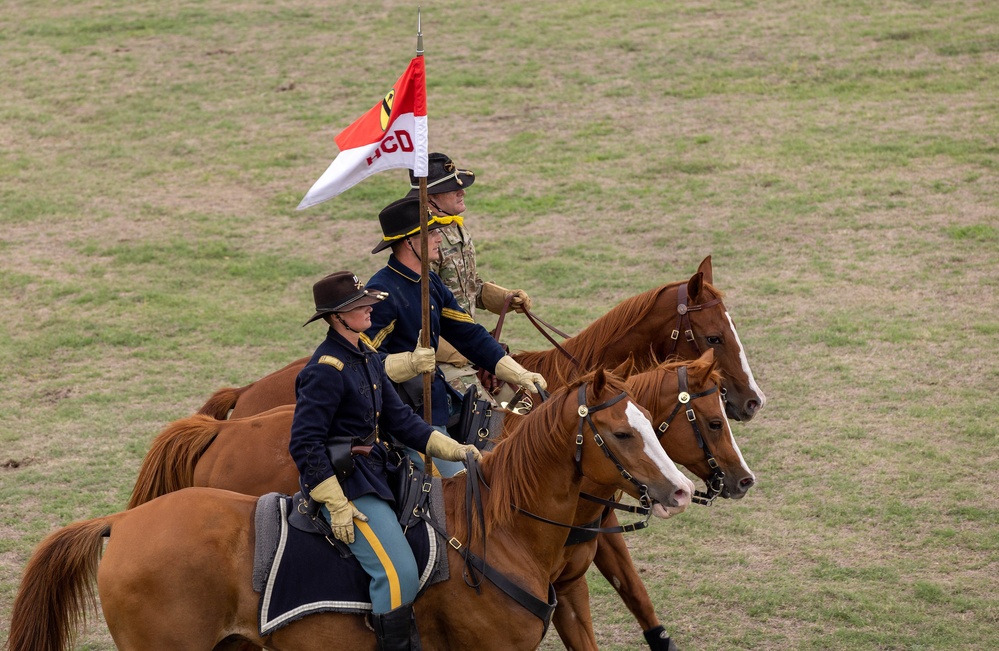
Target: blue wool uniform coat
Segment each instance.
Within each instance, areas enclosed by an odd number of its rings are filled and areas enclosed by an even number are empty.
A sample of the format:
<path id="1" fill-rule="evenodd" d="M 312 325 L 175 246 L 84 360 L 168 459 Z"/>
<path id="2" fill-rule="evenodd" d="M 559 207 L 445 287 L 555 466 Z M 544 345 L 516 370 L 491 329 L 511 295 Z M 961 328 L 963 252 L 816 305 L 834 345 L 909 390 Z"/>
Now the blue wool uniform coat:
<path id="1" fill-rule="evenodd" d="M 352 439 L 370 444 L 374 434 L 387 430 L 404 444 L 419 451 L 424 451 L 433 429 L 403 403 L 385 374 L 381 357 L 361 341 L 361 351 L 330 327 L 325 340 L 296 378 L 296 407 L 293 419 L 289 451 L 299 470 L 302 487 L 306 493 L 323 481 L 336 474 L 328 445 L 335 440 L 348 442 Z M 350 501 L 365 494 L 374 494 L 391 503 L 395 501 L 388 482 L 385 466 L 387 458 L 385 446 L 381 444 L 374 447 L 370 456 L 353 456 L 354 471 L 351 477 L 339 480 L 346 496 Z"/>
<path id="2" fill-rule="evenodd" d="M 366 289 L 388 291 L 388 298 L 374 305 L 371 318 L 372 326 L 365 333 L 371 345 L 383 354 L 410 352 L 416 348 L 422 320 L 420 275 L 406 267 L 391 255 L 387 266 L 378 271 L 367 283 Z M 484 327 L 474 322 L 471 316 L 459 305 L 454 296 L 436 273 L 431 271 L 429 275 L 430 293 L 430 346 L 436 350 L 441 335 L 470 361 L 493 373 L 496 364 L 506 353 Z M 441 371 L 437 368 L 431 389 L 432 417 L 434 426 L 446 426 L 449 418 L 447 399 L 449 388 Z"/>

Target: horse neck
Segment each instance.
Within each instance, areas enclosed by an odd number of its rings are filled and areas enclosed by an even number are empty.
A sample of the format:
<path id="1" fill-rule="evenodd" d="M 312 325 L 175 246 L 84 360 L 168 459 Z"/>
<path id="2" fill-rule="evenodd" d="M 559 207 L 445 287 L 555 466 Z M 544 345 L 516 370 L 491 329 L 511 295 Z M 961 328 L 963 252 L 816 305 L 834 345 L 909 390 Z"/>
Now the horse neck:
<path id="1" fill-rule="evenodd" d="M 676 370 L 656 369 L 633 375 L 627 381 L 629 390 L 638 402 L 650 412 L 653 428 L 657 428 L 671 415 L 678 404 L 679 382 Z M 702 461 L 704 456 L 697 446 L 692 429 L 682 409 L 675 416 L 665 432 L 657 431 L 657 435 L 663 448 L 671 459 L 678 463 L 691 459 Z M 700 385 L 693 385 L 687 388 L 693 394 L 699 393 L 707 387 Z"/>
<path id="2" fill-rule="evenodd" d="M 658 368 L 653 370 L 643 372 L 633 375 L 626 381 L 629 390 L 637 402 L 643 406 L 650 412 L 653 426 L 656 427 L 667 418 L 675 405 L 679 389 L 677 373 Z M 663 399 L 663 395 L 673 397 L 670 399 Z"/>
<path id="3" fill-rule="evenodd" d="M 559 556 L 569 533 L 568 529 L 540 522 L 510 507 L 513 503 L 521 510 L 555 522 L 571 523 L 578 503 L 582 477 L 577 471 L 574 459 L 574 444 L 576 421 L 574 413 L 562 417 L 552 432 L 545 426 L 521 427 L 515 435 L 506 437 L 482 462 L 483 479 L 490 489 L 483 491 L 487 540 L 505 540 L 513 542 L 527 552 L 523 557 L 535 559 L 538 570 L 547 574 Z M 541 444 L 542 437 L 555 439 Z"/>
<path id="4" fill-rule="evenodd" d="M 542 374 L 551 385 L 553 380 L 561 385 L 568 379 L 599 367 L 612 368 L 626 361 L 630 355 L 634 357 L 638 370 L 645 370 L 665 354 L 669 334 L 674 326 L 679 281 L 652 289 L 623 301 L 588 326 L 576 336 L 567 339 L 560 345 L 579 362 L 579 367 L 556 348 L 514 354 L 514 358 L 526 368 Z"/>

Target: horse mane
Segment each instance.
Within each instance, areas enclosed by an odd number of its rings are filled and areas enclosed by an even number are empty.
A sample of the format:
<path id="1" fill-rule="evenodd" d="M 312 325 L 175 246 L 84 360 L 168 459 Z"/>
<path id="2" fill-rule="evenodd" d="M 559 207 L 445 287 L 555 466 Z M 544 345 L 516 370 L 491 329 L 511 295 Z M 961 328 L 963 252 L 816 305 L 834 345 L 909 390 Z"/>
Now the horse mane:
<path id="1" fill-rule="evenodd" d="M 690 281 L 684 280 L 666 284 L 625 299 L 576 335 L 566 340 L 561 346 L 578 360 L 584 373 L 595 365 L 609 342 L 624 337 L 647 317 L 656 305 L 661 293 Z M 543 350 L 519 352 L 514 356 L 519 363 L 529 369 L 535 369 L 544 376 L 569 381 L 581 372 L 556 348 Z M 722 292 L 706 282 L 702 282 L 701 292 L 707 290 L 722 298 Z"/>
<path id="2" fill-rule="evenodd" d="M 516 425 L 507 432 L 492 452 L 484 456 L 483 463 L 490 471 L 489 503 L 484 507 L 487 521 L 487 538 L 492 529 L 511 525 L 516 512 L 511 506 L 543 502 L 550 497 L 546 492 L 550 481 L 548 472 L 550 468 L 566 464 L 568 449 L 574 441 L 563 420 L 567 401 L 575 400 L 580 385 L 593 379 L 595 373 L 591 372 L 573 383 L 560 389 L 531 411 L 528 416 L 516 419 Z M 604 372 L 606 387 L 603 393 L 612 392 L 618 393 L 628 390 L 622 379 Z M 569 411 L 576 413 L 575 407 Z"/>

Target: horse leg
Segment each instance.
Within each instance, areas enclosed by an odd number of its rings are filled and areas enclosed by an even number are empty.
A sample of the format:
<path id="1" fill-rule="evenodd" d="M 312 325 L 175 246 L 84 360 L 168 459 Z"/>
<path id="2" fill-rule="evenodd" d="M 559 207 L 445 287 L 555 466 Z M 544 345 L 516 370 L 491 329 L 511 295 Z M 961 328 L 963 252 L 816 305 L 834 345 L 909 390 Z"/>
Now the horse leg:
<path id="1" fill-rule="evenodd" d="M 580 576 L 568 581 L 559 580 L 556 586 L 557 597 L 558 601 L 552 620 L 558 634 L 566 648 L 575 651 L 597 651 L 598 648 L 593 630 L 589 599 L 588 585 L 584 576 Z"/>
<path id="2" fill-rule="evenodd" d="M 653 605 L 646 589 L 635 569 L 624 538 L 621 534 L 604 534 L 597 535 L 597 548 L 594 563 L 603 575 L 614 588 L 641 625 L 647 642 L 653 651 L 676 651 L 676 647 L 659 621 Z M 617 526 L 617 517 L 612 513 L 603 521 L 602 526 Z"/>

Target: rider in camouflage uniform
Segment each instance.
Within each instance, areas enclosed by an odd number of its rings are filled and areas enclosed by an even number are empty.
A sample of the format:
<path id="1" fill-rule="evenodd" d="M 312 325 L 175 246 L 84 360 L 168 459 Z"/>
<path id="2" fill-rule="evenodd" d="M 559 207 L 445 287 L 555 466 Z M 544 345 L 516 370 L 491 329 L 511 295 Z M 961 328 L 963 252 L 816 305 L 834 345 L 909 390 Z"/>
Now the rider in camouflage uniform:
<path id="1" fill-rule="evenodd" d="M 501 313 L 507 294 L 512 294 L 509 308 L 521 313 L 531 306 L 531 299 L 523 289 L 509 290 L 490 282 L 483 282 L 476 270 L 475 250 L 471 235 L 465 226 L 461 214 L 466 208 L 464 201 L 465 190 L 474 183 L 474 172 L 458 169 L 447 155 L 437 152 L 429 154 L 427 182 L 428 203 L 432 214 L 439 217 L 453 217 L 452 222 L 440 229 L 442 240 L 440 261 L 430 262 L 431 270 L 436 272 L 452 292 L 460 305 L 474 318 L 476 309 L 485 309 L 496 314 Z M 475 368 L 447 342 L 441 338 L 437 352 L 438 365 L 450 385 L 463 394 L 469 385 L 478 384 Z M 411 188 L 410 196 L 419 196 L 418 180 L 410 172 Z"/>

